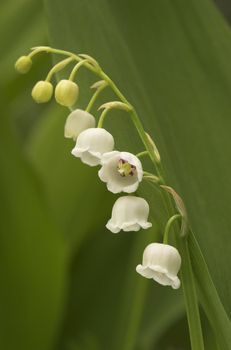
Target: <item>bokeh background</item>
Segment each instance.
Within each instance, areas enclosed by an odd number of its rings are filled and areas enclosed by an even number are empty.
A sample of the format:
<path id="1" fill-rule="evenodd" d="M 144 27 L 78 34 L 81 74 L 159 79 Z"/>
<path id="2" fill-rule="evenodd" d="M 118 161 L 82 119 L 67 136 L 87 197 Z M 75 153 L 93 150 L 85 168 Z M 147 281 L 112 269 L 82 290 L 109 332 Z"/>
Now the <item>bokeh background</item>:
<path id="1" fill-rule="evenodd" d="M 186 201 L 192 224 L 227 313 L 231 315 L 230 252 L 230 195 L 231 183 L 230 148 L 231 36 L 228 22 L 231 18 L 231 3 L 227 0 L 214 2 L 190 0 L 187 4 L 177 0 L 173 6 L 170 1 L 143 3 L 136 1 L 76 1 L 3 0 L 0 5 L 1 78 L 0 83 L 1 120 L 0 135 L 0 204 L 0 347 L 5 350 L 101 350 L 137 349 L 148 350 L 177 350 L 190 349 L 186 319 L 181 291 L 173 291 L 143 280 L 135 274 L 135 265 L 140 262 L 143 249 L 147 243 L 161 238 L 162 226 L 165 219 L 158 192 L 142 184 L 140 193 L 151 201 L 153 228 L 147 232 L 113 235 L 104 228 L 109 217 L 115 198 L 97 178 L 97 170 L 86 167 L 69 154 L 74 144 L 63 137 L 63 127 L 69 111 L 53 102 L 45 105 L 36 105 L 30 95 L 33 85 L 44 77 L 58 58 L 43 54 L 35 58 L 32 70 L 22 77 L 14 69 L 14 63 L 19 56 L 27 53 L 29 48 L 38 45 L 54 45 L 60 48 L 89 53 L 98 59 L 136 107 L 147 129 L 157 140 L 170 181 L 179 191 Z M 116 138 L 118 148 L 136 152 L 140 150 L 141 145 L 131 124 L 121 112 L 106 125 Z M 91 93 L 88 86 L 96 79 L 83 69 L 78 76 L 81 93 L 79 106 L 84 109 Z M 218 349 L 203 311 L 202 316 L 207 350 Z M 113 97 L 109 92 L 101 98 L 100 103 Z"/>

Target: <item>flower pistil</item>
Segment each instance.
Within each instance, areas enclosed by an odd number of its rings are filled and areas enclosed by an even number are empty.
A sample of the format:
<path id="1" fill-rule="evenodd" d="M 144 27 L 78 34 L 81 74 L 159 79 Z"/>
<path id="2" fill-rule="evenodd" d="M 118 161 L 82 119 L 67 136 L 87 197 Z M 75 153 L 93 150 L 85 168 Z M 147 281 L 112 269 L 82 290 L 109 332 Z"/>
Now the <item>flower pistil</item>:
<path id="1" fill-rule="evenodd" d="M 119 159 L 117 168 L 119 173 L 122 177 L 132 176 L 134 175 L 136 171 L 136 167 L 135 166 L 131 164 L 127 161 L 123 159 Z"/>

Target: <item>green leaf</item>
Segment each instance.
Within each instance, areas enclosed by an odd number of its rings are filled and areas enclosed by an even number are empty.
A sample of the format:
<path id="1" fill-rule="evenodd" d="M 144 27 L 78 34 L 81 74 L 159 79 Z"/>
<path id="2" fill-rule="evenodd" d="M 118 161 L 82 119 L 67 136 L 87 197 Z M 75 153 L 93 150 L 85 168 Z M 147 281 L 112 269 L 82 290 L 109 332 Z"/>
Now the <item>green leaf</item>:
<path id="1" fill-rule="evenodd" d="M 27 78 L 21 76 L 14 70 L 14 64 L 19 55 L 27 53 L 28 46 L 44 40 L 45 36 L 44 18 L 40 1 L 19 0 L 19 1 L 10 0 L 1 2 L 0 25 L 1 57 L 0 67 L 1 71 L 1 79 L 0 83 L 1 95 L 0 160 L 1 164 L 0 181 L 1 212 L 0 229 L 0 273 L 1 277 L 0 300 L 0 348 L 7 350 L 17 349 L 22 350 L 50 350 L 55 345 L 62 317 L 66 295 L 67 247 L 62 232 L 51 216 L 45 196 L 44 189 L 39 178 L 23 152 L 22 145 L 25 141 L 28 130 L 35 121 L 41 107 L 36 110 L 31 103 L 29 86 L 38 72 L 42 75 L 43 69 L 41 63 L 39 67 L 33 66 L 33 73 L 28 73 Z"/>
<path id="2" fill-rule="evenodd" d="M 41 350 L 48 350 L 54 345 L 62 315 L 65 293 L 67 258 L 67 247 L 59 228 L 55 225 L 50 216 L 41 185 L 36 175 L 31 167 L 21 154 L 19 145 L 16 141 L 16 136 L 10 129 L 7 113 L 3 110 L 4 119 L 2 119 L 0 157 L 1 164 L 0 185 L 1 200 L 0 243 L 1 248 L 0 261 L 0 273 L 1 277 L 0 300 L 1 307 L 0 322 L 0 347 L 7 350 L 17 349 L 24 350 L 34 349 Z"/>

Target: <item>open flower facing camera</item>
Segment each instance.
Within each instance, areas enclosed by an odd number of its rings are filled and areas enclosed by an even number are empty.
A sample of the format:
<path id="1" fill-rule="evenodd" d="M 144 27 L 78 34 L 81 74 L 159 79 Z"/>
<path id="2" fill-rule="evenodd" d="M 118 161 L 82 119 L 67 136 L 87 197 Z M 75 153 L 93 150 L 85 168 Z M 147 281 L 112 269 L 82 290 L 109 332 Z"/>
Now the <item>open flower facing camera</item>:
<path id="1" fill-rule="evenodd" d="M 141 266 L 141 264 L 136 267 L 136 271 L 141 275 L 149 279 L 152 279 L 161 284 L 165 286 L 170 286 L 174 289 L 178 289 L 180 286 L 180 281 L 177 275 L 179 271 L 181 264 L 181 258 L 179 253 L 177 249 L 172 246 L 165 244 L 156 243 L 152 243 L 147 246 L 144 251 L 143 256 L 143 261 Z"/>
<path id="2" fill-rule="evenodd" d="M 63 55 L 65 58 L 56 64 L 48 73 L 47 77 L 36 84 L 32 91 L 32 96 L 37 103 L 44 103 L 50 100 L 55 89 L 55 99 L 61 105 L 71 108 L 71 112 L 67 118 L 64 129 L 64 137 L 73 139 L 76 143 L 71 152 L 75 157 L 80 158 L 82 162 L 90 166 L 100 166 L 98 173 L 99 178 L 105 183 L 108 190 L 115 194 L 123 192 L 128 193 L 133 193 L 139 189 L 139 185 L 144 181 L 153 186 L 161 193 L 163 200 L 167 222 L 165 226 L 163 237 L 163 243 L 151 243 L 144 250 L 142 263 L 136 267 L 136 271 L 144 277 L 154 280 L 164 286 L 170 286 L 174 289 L 178 289 L 182 283 L 189 323 L 200 320 L 196 290 L 190 257 L 187 240 L 189 229 L 187 214 L 183 201 L 173 188 L 166 185 L 159 152 L 153 140 L 145 131 L 135 109 L 128 101 L 108 75 L 104 72 L 95 59 L 88 55 L 79 55 L 66 51 L 40 46 L 42 47 L 33 48 L 29 55 L 20 57 L 14 66 L 21 74 L 30 71 L 33 56 L 43 52 Z M 134 195 L 128 195 L 117 198 L 113 207 L 111 217 L 105 226 L 112 232 L 117 233 L 121 231 L 137 231 L 150 228 L 152 224 L 148 221 L 149 211 L 149 204 L 145 199 Z M 129 152 L 114 150 L 114 136 L 104 128 L 105 118 L 112 112 L 118 109 L 122 110 L 129 115 L 144 146 L 144 150 L 135 155 Z M 83 66 L 88 69 L 101 79 L 90 87 L 95 90 L 88 104 L 84 110 L 75 107 L 79 94 L 79 86 L 74 82 L 78 70 Z M 120 101 L 106 102 L 95 111 L 93 116 L 91 112 L 95 105 L 98 98 L 107 87 L 111 89 Z M 54 90 L 52 82 L 53 75 L 70 65 L 74 64 L 69 78 L 60 80 Z M 151 173 L 144 170 L 140 159 L 147 156 L 149 167 L 154 169 Z M 181 283 L 177 275 L 181 266 L 181 259 L 184 265 L 181 275 Z M 189 310 L 193 309 L 197 316 L 191 320 Z M 169 231 L 173 232 L 172 239 L 173 245 L 169 244 Z M 193 329 L 197 329 L 197 334 L 201 335 L 197 324 Z M 97 122 L 97 110 L 101 111 Z"/>
<path id="3" fill-rule="evenodd" d="M 132 154 L 127 152 L 122 152 L 114 151 L 109 153 L 105 153 L 102 157 L 101 161 L 102 167 L 99 171 L 98 174 L 101 180 L 107 184 L 108 190 L 114 193 L 118 193 L 122 192 L 131 193 L 136 191 L 143 177 L 143 172 L 142 165 L 140 161 L 136 156 Z"/>

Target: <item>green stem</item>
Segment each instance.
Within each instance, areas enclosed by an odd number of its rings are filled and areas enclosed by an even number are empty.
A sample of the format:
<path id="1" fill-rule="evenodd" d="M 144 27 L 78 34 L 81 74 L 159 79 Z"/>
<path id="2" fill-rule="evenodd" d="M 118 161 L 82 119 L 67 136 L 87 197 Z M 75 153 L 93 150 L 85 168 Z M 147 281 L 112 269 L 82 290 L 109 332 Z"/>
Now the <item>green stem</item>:
<path id="1" fill-rule="evenodd" d="M 146 151 L 143 151 L 136 154 L 136 157 L 140 158 L 145 156 L 150 154 L 149 153 L 146 149 Z"/>
<path id="2" fill-rule="evenodd" d="M 167 223 L 165 227 L 163 242 L 164 244 L 168 244 L 169 238 L 169 233 L 174 222 L 180 218 L 181 218 L 181 215 L 180 214 L 176 214 L 170 218 Z"/>
<path id="3" fill-rule="evenodd" d="M 73 62 L 73 58 L 72 57 L 68 57 L 70 58 L 67 58 L 61 61 L 54 66 L 53 67 L 49 72 L 45 80 L 48 81 L 50 81 L 51 80 L 53 75 L 65 68 L 72 60 Z"/>
<path id="4" fill-rule="evenodd" d="M 143 180 L 149 181 L 155 184 L 158 184 L 158 189 L 160 190 L 159 184 L 160 186 L 160 181 L 159 177 L 151 173 L 144 171 L 143 174 Z"/>
<path id="5" fill-rule="evenodd" d="M 101 71 L 97 73 L 99 74 L 101 78 L 105 80 L 112 89 L 116 95 L 120 98 L 122 102 L 126 103 L 130 108 L 130 114 L 134 124 L 141 139 L 152 161 L 156 168 L 156 170 L 162 182 L 164 185 L 164 181 L 162 177 L 161 165 L 157 159 L 155 153 L 153 152 L 153 148 L 149 141 L 147 134 L 146 134 L 142 124 L 135 110 L 125 97 L 120 91 L 110 77 L 101 70 Z"/>
<path id="6" fill-rule="evenodd" d="M 94 105 L 97 99 L 100 94 L 108 85 L 105 84 L 98 88 L 97 89 L 94 93 L 87 106 L 85 110 L 88 112 L 90 112 Z"/>
<path id="7" fill-rule="evenodd" d="M 187 236 L 181 238 L 179 234 L 180 230 L 180 226 L 178 222 L 177 230 L 174 226 L 174 240 L 175 244 L 178 248 L 182 259 L 182 265 L 180 273 L 181 277 L 183 293 L 188 323 L 191 346 L 191 350 L 204 350 L 204 345 L 203 336 L 200 317 L 198 301 L 198 297 L 196 291 L 196 285 L 192 267 L 190 253 L 189 254 Z M 163 200 L 165 204 L 167 211 L 170 216 L 174 215 L 175 210 L 172 202 L 166 192 L 162 192 Z"/>
<path id="8" fill-rule="evenodd" d="M 78 62 L 73 69 L 69 77 L 70 82 L 71 81 L 75 81 L 74 80 L 76 76 L 77 71 L 79 70 L 81 66 L 86 65 L 87 61 L 88 60 L 83 60 L 79 62 Z"/>
<path id="9" fill-rule="evenodd" d="M 156 185 L 156 189 L 159 190 L 160 190 L 159 183 L 160 181 L 158 177 L 154 175 L 150 176 L 147 175 L 143 176 L 143 180 L 147 181 L 153 185 Z"/>
<path id="10" fill-rule="evenodd" d="M 100 116 L 97 127 L 100 128 L 104 127 L 103 126 L 104 121 L 107 114 L 110 110 L 111 109 L 104 109 Z"/>

